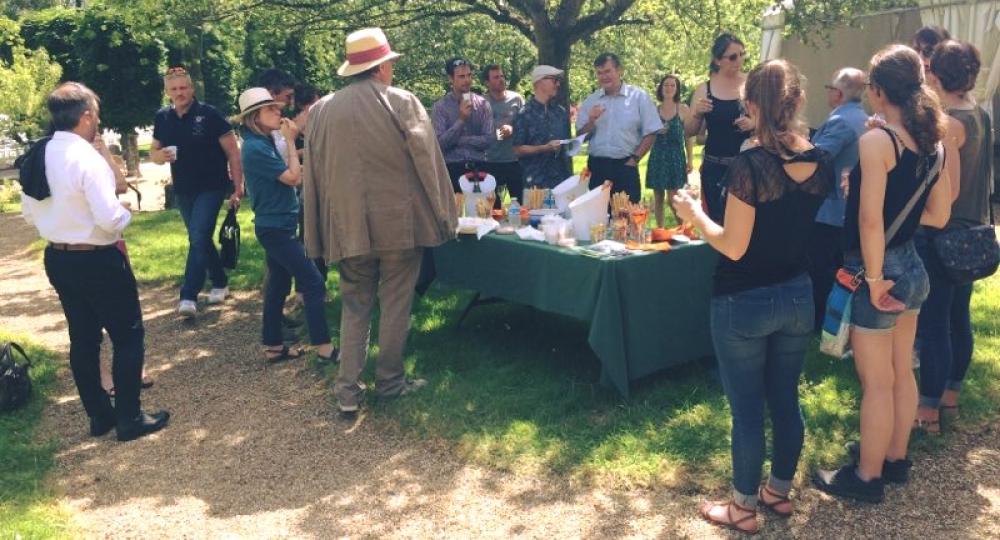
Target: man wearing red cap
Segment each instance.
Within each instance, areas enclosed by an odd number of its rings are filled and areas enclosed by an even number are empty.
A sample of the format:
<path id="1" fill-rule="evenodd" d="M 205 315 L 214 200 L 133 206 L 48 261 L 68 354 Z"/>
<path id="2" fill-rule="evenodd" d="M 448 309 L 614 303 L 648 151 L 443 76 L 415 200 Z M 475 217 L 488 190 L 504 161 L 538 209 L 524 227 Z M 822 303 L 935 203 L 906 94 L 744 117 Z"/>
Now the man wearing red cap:
<path id="1" fill-rule="evenodd" d="M 427 381 L 405 377 L 402 354 L 409 331 L 411 309 L 423 248 L 436 246 L 456 236 L 456 212 L 451 185 L 431 121 L 419 100 L 410 92 L 391 86 L 396 53 L 392 51 L 381 29 L 373 28 L 356 31 L 347 37 L 347 59 L 337 73 L 353 80 L 347 87 L 322 99 L 311 110 L 306 136 L 303 195 L 305 210 L 305 245 L 310 256 L 339 262 L 342 303 L 340 365 L 334 391 L 341 412 L 351 414 L 359 409 L 365 387 L 358 381 L 366 361 L 373 305 L 377 294 L 380 310 L 379 339 L 375 391 L 382 398 L 399 397 L 422 387 Z"/>

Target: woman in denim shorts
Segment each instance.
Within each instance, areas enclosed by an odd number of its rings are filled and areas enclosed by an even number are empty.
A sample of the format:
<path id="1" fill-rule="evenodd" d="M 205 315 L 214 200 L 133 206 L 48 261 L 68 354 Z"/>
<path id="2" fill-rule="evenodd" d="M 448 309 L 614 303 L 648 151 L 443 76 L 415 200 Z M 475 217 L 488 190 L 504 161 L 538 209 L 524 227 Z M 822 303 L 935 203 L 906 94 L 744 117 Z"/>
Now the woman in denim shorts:
<path id="1" fill-rule="evenodd" d="M 700 515 L 714 524 L 752 533 L 758 530 L 756 511 L 758 504 L 781 517 L 790 516 L 794 508 L 789 496 L 805 433 L 798 397 L 798 383 L 806 351 L 812 339 L 813 315 L 812 283 L 807 272 L 805 250 L 815 215 L 834 182 L 833 159 L 799 134 L 797 116 L 804 97 L 797 68 L 778 59 L 757 67 L 749 74 L 745 89 L 750 116 L 755 120 L 756 147 L 744 151 L 732 161 L 724 181 L 727 193 L 724 228 L 711 220 L 684 190 L 673 198 L 681 219 L 694 223 L 711 246 L 722 253 L 715 272 L 710 320 L 713 343 L 721 380 L 732 412 L 733 491 L 731 501 L 703 503 Z M 770 478 L 761 486 L 761 471 L 765 457 L 764 405 L 769 412 L 773 434 Z"/>
<path id="2" fill-rule="evenodd" d="M 869 502 L 880 502 L 884 495 L 884 482 L 905 483 L 911 463 L 906 458 L 910 431 L 917 409 L 917 390 L 912 368 L 912 355 L 918 310 L 929 292 L 928 276 L 912 242 L 918 224 L 940 227 L 946 223 L 950 212 L 951 190 L 945 174 L 932 178 L 887 245 L 886 231 L 902 212 L 927 177 L 926 171 L 936 161 L 936 148 L 944 133 L 944 117 L 937 100 L 924 82 L 920 56 L 907 46 L 891 45 L 872 57 L 867 94 L 871 107 L 884 118 L 886 126 L 866 132 L 859 141 L 860 163 L 851 174 L 845 221 L 845 267 L 856 274 L 864 268 L 864 279 L 852 298 L 851 343 L 863 393 L 861 405 L 861 442 L 849 445 L 855 460 L 835 471 L 818 471 L 813 480 L 822 491 Z"/>

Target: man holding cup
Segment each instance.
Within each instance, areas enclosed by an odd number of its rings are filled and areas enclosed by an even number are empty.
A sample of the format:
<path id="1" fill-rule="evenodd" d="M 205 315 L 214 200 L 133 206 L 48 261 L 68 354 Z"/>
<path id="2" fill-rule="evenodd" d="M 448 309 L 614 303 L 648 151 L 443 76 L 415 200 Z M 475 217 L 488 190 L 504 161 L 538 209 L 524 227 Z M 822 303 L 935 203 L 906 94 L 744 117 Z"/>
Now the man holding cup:
<path id="1" fill-rule="evenodd" d="M 482 168 L 486 150 L 496 139 L 493 127 L 493 115 L 489 104 L 483 97 L 471 92 L 472 78 L 472 65 L 468 60 L 461 58 L 452 58 L 446 62 L 445 67 L 450 82 L 451 90 L 433 105 L 432 120 L 439 144 L 443 153 L 454 192 L 461 192 L 457 179 L 465 172 Z"/>
<path id="2" fill-rule="evenodd" d="M 646 92 L 622 81 L 622 66 L 617 54 L 605 52 L 599 55 L 594 62 L 595 73 L 601 88 L 586 98 L 579 110 L 577 118 L 577 135 L 589 134 L 589 149 L 588 168 L 591 172 L 590 187 L 594 188 L 609 179 L 613 182 L 613 192 L 626 191 L 634 204 L 640 201 L 641 193 L 638 163 L 651 147 L 659 130 L 663 127 L 657 108 Z"/>
<path id="3" fill-rule="evenodd" d="M 502 67 L 498 64 L 490 64 L 483 68 L 482 79 L 489 90 L 485 97 L 491 108 L 496 138 L 486 152 L 485 170 L 496 178 L 498 194 L 501 187 L 505 187 L 511 197 L 515 197 L 523 202 L 523 178 L 521 168 L 512 148 L 513 123 L 515 118 L 524 106 L 524 98 L 518 93 L 507 89 L 507 81 Z M 502 197 L 498 196 L 495 201 L 495 208 L 500 208 L 502 204 Z"/>
<path id="4" fill-rule="evenodd" d="M 178 311 L 183 318 L 193 318 L 197 313 L 197 298 L 204 284 L 207 271 L 213 285 L 207 299 L 209 304 L 222 303 L 228 294 L 228 280 L 212 237 L 218 214 L 230 182 L 234 190 L 229 200 L 231 205 L 238 205 L 243 193 L 243 177 L 237 140 L 229 123 L 221 113 L 212 106 L 199 102 L 194 96 L 194 85 L 188 73 L 183 67 L 170 67 L 164 77 L 165 90 L 172 104 L 155 113 L 151 158 L 157 164 L 170 163 L 174 194 L 188 234 L 189 246 Z"/>

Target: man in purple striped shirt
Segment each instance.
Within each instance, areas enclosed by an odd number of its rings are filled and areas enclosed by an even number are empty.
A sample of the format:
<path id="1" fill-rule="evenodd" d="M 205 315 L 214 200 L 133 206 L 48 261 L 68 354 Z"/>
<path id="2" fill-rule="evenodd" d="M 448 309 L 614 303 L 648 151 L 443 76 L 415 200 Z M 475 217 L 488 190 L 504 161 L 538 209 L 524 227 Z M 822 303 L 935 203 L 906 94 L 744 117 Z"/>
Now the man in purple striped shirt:
<path id="1" fill-rule="evenodd" d="M 484 97 L 471 92 L 472 78 L 472 64 L 463 58 L 454 58 L 447 61 L 445 67 L 452 89 L 432 106 L 432 119 L 435 130 L 447 167 L 454 191 L 460 192 L 457 178 L 469 170 L 480 170 L 483 166 L 486 150 L 495 140 L 491 107 Z"/>

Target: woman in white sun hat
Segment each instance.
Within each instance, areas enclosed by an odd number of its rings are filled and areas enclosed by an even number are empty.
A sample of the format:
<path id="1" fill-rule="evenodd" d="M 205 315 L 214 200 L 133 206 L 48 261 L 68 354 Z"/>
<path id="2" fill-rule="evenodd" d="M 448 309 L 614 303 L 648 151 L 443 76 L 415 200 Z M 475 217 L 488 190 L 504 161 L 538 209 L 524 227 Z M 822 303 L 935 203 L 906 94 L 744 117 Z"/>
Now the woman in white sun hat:
<path id="1" fill-rule="evenodd" d="M 241 153 L 247 190 L 255 216 L 255 234 L 266 254 L 268 280 L 265 285 L 262 324 L 262 339 L 266 361 L 271 364 L 303 356 L 302 348 L 284 346 L 281 332 L 282 314 L 285 300 L 282 291 L 287 291 L 292 277 L 301 285 L 306 319 L 311 341 L 321 362 L 334 362 L 338 351 L 331 343 L 325 312 L 325 285 L 321 276 L 296 237 L 299 203 L 293 188 L 301 183 L 302 174 L 297 156 L 292 152 L 287 160 L 280 158 L 271 133 L 278 130 L 292 149 L 298 130 L 293 122 L 281 117 L 281 107 L 264 88 L 249 88 L 239 98 L 240 112 L 236 118 L 240 121 L 243 140 Z"/>

